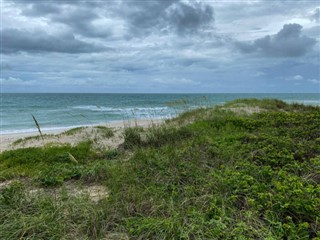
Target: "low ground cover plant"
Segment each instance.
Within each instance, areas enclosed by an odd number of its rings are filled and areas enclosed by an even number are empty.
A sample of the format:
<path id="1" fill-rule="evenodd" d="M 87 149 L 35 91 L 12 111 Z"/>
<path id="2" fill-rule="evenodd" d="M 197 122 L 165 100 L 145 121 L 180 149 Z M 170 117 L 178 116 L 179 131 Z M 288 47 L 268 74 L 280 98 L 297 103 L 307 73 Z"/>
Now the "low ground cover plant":
<path id="1" fill-rule="evenodd" d="M 295 104 L 288 104 L 278 100 L 269 100 L 244 99 L 231 102 L 219 107 L 193 110 L 183 114 L 161 126 L 147 129 L 135 128 L 127 128 L 124 132 L 124 144 L 117 149 L 96 153 L 89 142 L 84 142 L 75 147 L 67 146 L 21 149 L 5 152 L 0 155 L 0 178 L 1 182 L 12 181 L 10 185 L 0 190 L 0 239 L 112 239 L 158 239 L 317 239 L 320 235 L 320 108 Z M 92 202 L 87 195 L 74 196 L 63 189 L 70 182 L 84 186 L 96 183 L 103 186 L 109 191 L 108 197 L 97 202 Z M 35 195 L 30 193 L 30 188 L 55 189 L 59 187 L 59 194 L 54 197 L 50 191 L 44 191 Z M 248 114 L 233 111 L 238 107 L 255 107 L 262 111 Z M 72 162 L 69 153 L 77 160 Z"/>

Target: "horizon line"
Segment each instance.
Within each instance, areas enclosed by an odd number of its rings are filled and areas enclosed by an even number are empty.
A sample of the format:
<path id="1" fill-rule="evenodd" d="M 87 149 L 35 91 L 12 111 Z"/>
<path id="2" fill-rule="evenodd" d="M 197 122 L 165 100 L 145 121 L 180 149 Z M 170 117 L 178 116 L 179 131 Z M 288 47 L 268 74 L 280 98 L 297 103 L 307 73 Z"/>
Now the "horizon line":
<path id="1" fill-rule="evenodd" d="M 172 92 L 145 92 L 1 92 L 0 95 L 5 94 L 320 94 L 320 92 L 206 92 L 202 93 L 192 92 L 176 92 L 178 93 Z"/>

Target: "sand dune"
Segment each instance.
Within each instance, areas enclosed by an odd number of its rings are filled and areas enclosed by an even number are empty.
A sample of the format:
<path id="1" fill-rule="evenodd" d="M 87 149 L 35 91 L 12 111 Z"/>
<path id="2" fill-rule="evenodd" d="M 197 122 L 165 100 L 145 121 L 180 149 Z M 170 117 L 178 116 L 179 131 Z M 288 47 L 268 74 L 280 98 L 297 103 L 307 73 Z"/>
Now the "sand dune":
<path id="1" fill-rule="evenodd" d="M 132 127 L 137 126 L 146 128 L 153 125 L 157 125 L 161 124 L 164 120 L 133 120 L 129 121 L 124 121 L 114 122 L 91 126 L 87 126 L 75 129 L 75 131 L 67 131 L 73 128 L 60 130 L 43 131 L 43 137 L 42 139 L 38 132 L 26 133 L 4 134 L 0 134 L 0 144 L 1 142 L 0 152 L 13 149 L 22 148 L 33 147 L 37 147 L 42 146 L 48 144 L 65 144 L 67 143 L 73 145 L 86 140 L 94 140 L 96 147 L 113 148 L 117 147 L 123 142 L 123 138 L 122 134 L 125 127 Z M 115 135 L 109 138 L 103 137 L 104 131 L 105 129 L 97 127 L 99 126 L 106 127 L 111 129 Z"/>

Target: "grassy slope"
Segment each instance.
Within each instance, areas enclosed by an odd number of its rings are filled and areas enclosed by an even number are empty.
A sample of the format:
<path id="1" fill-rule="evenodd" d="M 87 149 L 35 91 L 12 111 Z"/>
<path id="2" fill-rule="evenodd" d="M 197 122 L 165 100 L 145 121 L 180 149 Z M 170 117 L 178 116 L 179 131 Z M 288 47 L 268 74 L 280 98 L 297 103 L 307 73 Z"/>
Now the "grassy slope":
<path id="1" fill-rule="evenodd" d="M 114 239 L 129 237 L 136 239 L 310 239 L 320 236 L 320 108 L 297 105 L 289 105 L 277 100 L 251 100 L 232 101 L 221 108 L 209 109 L 200 109 L 185 113 L 161 127 L 145 130 L 138 128 L 126 128 L 124 148 L 97 153 L 91 149 L 89 141 L 75 147 L 65 146 L 15 150 L 6 152 L 0 155 L 0 180 L 20 179 L 0 192 L 0 239 L 26 238 L 31 239 L 111 239 L 111 232 Z M 95 203 L 86 196 L 77 197 L 70 195 L 62 188 L 60 197 L 54 197 L 46 192 L 35 195 L 28 194 L 29 185 L 47 188 L 63 184 L 71 178 L 78 184 L 101 184 L 107 187 L 110 194 L 108 198 Z M 258 106 L 266 111 L 251 115 L 232 113 L 224 108 Z M 68 153 L 72 154 L 79 163 L 73 162 Z"/>

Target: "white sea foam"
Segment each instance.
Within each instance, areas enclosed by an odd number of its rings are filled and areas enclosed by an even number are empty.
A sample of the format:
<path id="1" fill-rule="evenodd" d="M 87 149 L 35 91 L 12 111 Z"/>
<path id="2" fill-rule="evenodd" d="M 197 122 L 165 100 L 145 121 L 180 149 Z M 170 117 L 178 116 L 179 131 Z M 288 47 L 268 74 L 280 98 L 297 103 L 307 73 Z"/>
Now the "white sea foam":
<path id="1" fill-rule="evenodd" d="M 79 106 L 75 106 L 71 108 L 76 109 L 78 109 L 94 111 L 99 112 L 120 112 L 118 113 L 127 112 L 146 112 L 163 111 L 168 110 L 168 107 L 136 107 L 118 108 L 114 108 L 102 106 L 86 105 L 81 105 Z"/>
<path id="2" fill-rule="evenodd" d="M 43 131 L 60 130 L 104 122 L 129 120 L 130 119 L 160 119 L 171 118 L 184 111 L 200 107 L 196 102 L 202 103 L 202 106 L 211 105 L 209 106 L 220 105 L 231 100 L 239 98 L 249 98 L 253 97 L 262 98 L 278 98 L 290 103 L 294 102 L 309 105 L 316 105 L 320 106 L 320 100 L 317 94 L 232 94 L 217 94 L 209 95 L 208 102 L 204 101 L 197 101 L 193 102 L 192 99 L 203 99 L 198 95 L 189 95 L 185 97 L 192 100 L 185 105 L 178 105 L 173 107 L 167 106 L 163 103 L 179 100 L 183 95 L 133 95 L 119 94 L 114 95 L 104 94 L 83 94 L 54 94 L 50 95 L 36 94 L 7 94 L 3 105 L 0 110 L 1 126 L 0 134 L 23 133 L 37 132 L 31 113 L 36 117 Z"/>

